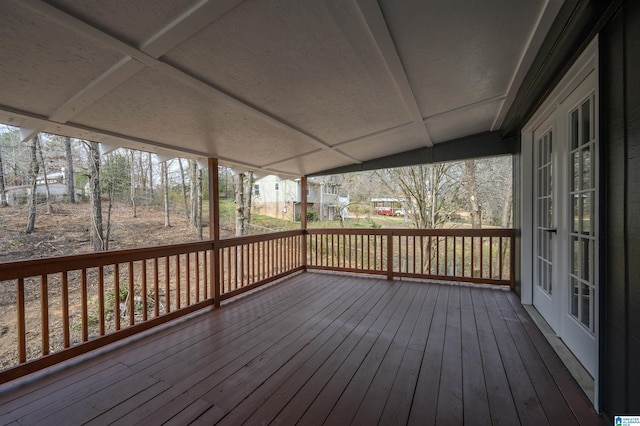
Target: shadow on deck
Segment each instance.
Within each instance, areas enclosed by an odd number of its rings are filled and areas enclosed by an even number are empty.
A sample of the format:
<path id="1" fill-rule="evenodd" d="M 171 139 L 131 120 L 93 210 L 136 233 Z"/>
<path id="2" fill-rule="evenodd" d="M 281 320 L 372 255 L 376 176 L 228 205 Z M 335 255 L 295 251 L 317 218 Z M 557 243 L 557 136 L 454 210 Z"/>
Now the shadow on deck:
<path id="1" fill-rule="evenodd" d="M 0 386 L 0 424 L 108 424 L 114 422 L 121 424 L 269 424 L 472 424 L 602 424 L 599 417 L 512 292 L 487 287 L 425 283 L 307 272 L 290 278 L 215 310 L 176 322 L 170 327 L 132 339 L 128 343 L 52 372 L 43 372 Z"/>

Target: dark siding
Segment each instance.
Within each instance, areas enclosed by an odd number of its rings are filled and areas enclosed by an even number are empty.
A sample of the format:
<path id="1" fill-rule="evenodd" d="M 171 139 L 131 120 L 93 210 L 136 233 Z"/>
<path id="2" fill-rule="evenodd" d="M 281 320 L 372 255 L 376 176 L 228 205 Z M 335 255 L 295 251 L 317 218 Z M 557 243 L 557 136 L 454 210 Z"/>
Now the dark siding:
<path id="1" fill-rule="evenodd" d="M 610 418 L 618 414 L 640 414 L 640 80 L 637 76 L 640 68 L 640 2 L 628 0 L 619 14 L 615 15 L 602 31 L 600 37 L 600 53 L 602 125 L 601 139 L 603 170 L 603 206 L 602 210 L 603 258 L 601 277 L 602 305 L 601 314 L 601 365 L 600 408 Z"/>

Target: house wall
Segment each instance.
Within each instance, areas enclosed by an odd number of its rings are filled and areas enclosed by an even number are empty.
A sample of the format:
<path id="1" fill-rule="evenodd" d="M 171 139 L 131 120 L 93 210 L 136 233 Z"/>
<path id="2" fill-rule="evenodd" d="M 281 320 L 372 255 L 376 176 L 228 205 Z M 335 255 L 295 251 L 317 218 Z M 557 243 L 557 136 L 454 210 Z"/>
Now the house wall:
<path id="1" fill-rule="evenodd" d="M 637 73 L 640 68 L 640 1 L 628 0 L 623 3 L 621 10 L 611 18 L 600 33 L 600 59 L 601 127 L 602 225 L 603 251 L 601 261 L 601 318 L 600 409 L 610 418 L 619 414 L 640 414 L 640 408 L 640 80 Z"/>

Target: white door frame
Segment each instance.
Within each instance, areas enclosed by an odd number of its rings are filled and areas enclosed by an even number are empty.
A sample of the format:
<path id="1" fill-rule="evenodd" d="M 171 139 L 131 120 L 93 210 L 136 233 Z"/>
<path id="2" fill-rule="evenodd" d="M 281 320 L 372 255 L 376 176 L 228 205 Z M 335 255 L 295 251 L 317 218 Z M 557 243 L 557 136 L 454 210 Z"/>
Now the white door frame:
<path id="1" fill-rule="evenodd" d="M 521 154 L 520 159 L 521 173 L 521 206 L 522 210 L 521 235 L 521 303 L 526 304 L 533 304 L 534 235 L 533 231 L 534 219 L 533 213 L 534 205 L 533 160 L 534 148 L 533 131 L 552 115 L 564 116 L 566 108 L 562 106 L 562 102 L 588 77 L 595 78 L 595 107 L 597 112 L 599 103 L 598 88 L 598 40 L 596 36 L 543 103 L 528 123 L 524 127 L 521 134 Z M 599 319 L 598 294 L 595 294 L 595 330 L 596 348 L 599 334 L 598 323 Z M 598 384 L 599 380 L 597 367 L 594 376 L 595 400 L 595 408 L 598 409 Z M 568 226 L 568 217 L 557 217 L 558 232 Z M 565 165 L 558 164 L 557 170 L 562 172 L 561 179 L 568 180 L 568 172 Z M 566 124 L 563 119 L 558 119 L 557 135 L 566 130 Z M 563 291 L 561 295 L 563 304 L 568 304 L 569 293 Z M 568 257 L 568 247 L 560 247 L 563 256 Z M 596 357 L 596 365 L 599 365 L 599 353 Z M 561 203 L 567 203 L 567 200 L 560 200 Z M 598 262 L 596 259 L 596 273 Z M 562 330 L 555 330 L 560 334 Z M 598 124 L 596 118 L 596 130 Z"/>

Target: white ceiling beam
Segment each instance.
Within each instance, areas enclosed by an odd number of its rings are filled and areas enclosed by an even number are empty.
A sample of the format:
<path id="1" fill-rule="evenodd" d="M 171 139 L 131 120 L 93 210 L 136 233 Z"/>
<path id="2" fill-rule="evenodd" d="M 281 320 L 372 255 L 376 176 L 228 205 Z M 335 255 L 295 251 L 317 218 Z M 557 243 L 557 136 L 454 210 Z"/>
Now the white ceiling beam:
<path id="1" fill-rule="evenodd" d="M 340 148 L 352 144 L 364 141 L 373 138 L 387 136 L 391 135 L 397 132 L 403 131 L 408 129 L 414 125 L 414 121 L 406 123 L 386 129 L 381 130 L 373 133 L 342 142 L 337 144 L 333 145 L 334 148 Z"/>
<path id="2" fill-rule="evenodd" d="M 244 0 L 201 0 L 159 31 L 140 46 L 141 50 L 156 58 L 158 58 L 172 50 L 221 17 Z"/>
<path id="3" fill-rule="evenodd" d="M 142 63 L 134 60 L 130 57 L 125 57 L 72 97 L 49 116 L 50 120 L 55 122 L 64 123 L 68 121 L 74 116 L 133 76 L 145 67 Z"/>
<path id="4" fill-rule="evenodd" d="M 316 146 L 354 163 L 360 163 L 360 161 L 348 155 L 334 149 L 330 145 L 266 112 L 244 102 L 230 94 L 218 89 L 181 69 L 160 60 L 148 53 L 132 46 L 101 30 L 88 24 L 41 0 L 21 0 L 18 4 L 28 7 L 33 11 L 49 18 L 68 29 L 83 36 L 88 37 L 145 65 L 160 71 L 173 78 L 199 91 L 207 92 L 222 98 L 254 116 L 276 127 L 295 134 Z M 176 20 L 162 30 L 147 43 L 146 48 L 155 53 L 161 50 L 158 46 L 174 46 L 181 43 L 177 34 L 185 35 L 189 33 L 185 29 L 190 23 Z M 206 20 L 202 20 L 192 8 L 190 13 L 181 15 L 186 19 L 197 21 L 197 25 L 207 25 Z M 212 5 L 208 6 L 221 11 L 226 10 L 224 6 L 216 8 L 213 4 L 216 0 L 211 0 Z M 200 7 L 206 6 L 209 2 L 200 2 Z M 231 2 L 223 3 L 229 8 Z"/>
<path id="5" fill-rule="evenodd" d="M 19 130 L 20 140 L 21 142 L 25 142 L 29 141 L 35 137 L 40 131 L 38 127 L 28 126 L 30 127 L 20 127 Z"/>
<path id="6" fill-rule="evenodd" d="M 521 85 L 535 58 L 558 13 L 565 0 L 548 0 L 544 5 L 524 48 L 508 87 L 505 97 L 491 127 L 491 131 L 498 129 L 502 126 L 507 113 L 513 102 Z"/>
<path id="7" fill-rule="evenodd" d="M 419 127 L 424 143 L 428 147 L 433 146 L 433 142 L 423 122 L 423 117 L 418 105 L 414 94 L 394 43 L 377 0 L 356 0 L 356 4 L 372 35 L 401 96 L 412 119 L 415 125 Z"/>
<path id="8" fill-rule="evenodd" d="M 499 95 L 485 99 L 448 110 L 442 111 L 423 118 L 424 122 L 437 117 L 449 114 L 450 113 L 463 111 L 491 104 L 491 103 L 502 102 L 506 97 L 506 95 Z"/>

